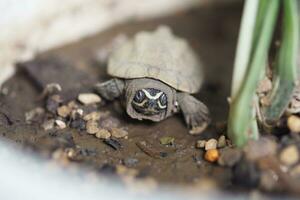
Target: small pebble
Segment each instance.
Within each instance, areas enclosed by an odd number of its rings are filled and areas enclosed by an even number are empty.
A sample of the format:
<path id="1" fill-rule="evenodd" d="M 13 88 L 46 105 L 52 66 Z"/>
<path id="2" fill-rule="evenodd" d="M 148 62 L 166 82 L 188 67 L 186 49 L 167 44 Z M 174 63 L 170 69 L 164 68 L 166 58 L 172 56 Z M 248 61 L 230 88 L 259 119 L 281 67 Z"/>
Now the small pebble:
<path id="1" fill-rule="evenodd" d="M 85 121 L 89 121 L 90 120 L 95 121 L 99 120 L 101 115 L 100 112 L 99 112 L 93 111 L 95 112 L 92 112 L 84 116 L 83 118 Z"/>
<path id="2" fill-rule="evenodd" d="M 299 179 L 300 177 L 300 164 L 297 165 L 290 170 L 290 172 L 289 172 L 292 177 Z"/>
<path id="3" fill-rule="evenodd" d="M 90 134 L 96 134 L 99 130 L 98 123 L 95 121 L 90 120 L 90 122 L 89 120 L 86 124 L 86 131 Z"/>
<path id="4" fill-rule="evenodd" d="M 268 156 L 276 154 L 277 150 L 277 144 L 273 139 L 266 137 L 261 137 L 257 140 L 249 140 L 247 144 L 244 148 L 245 155 L 248 161 L 249 160 L 254 161 L 266 156 Z"/>
<path id="5" fill-rule="evenodd" d="M 132 167 L 136 165 L 139 161 L 138 159 L 134 158 L 127 158 L 123 160 L 124 165 L 128 167 Z"/>
<path id="6" fill-rule="evenodd" d="M 101 100 L 100 96 L 96 95 L 98 94 L 90 93 L 81 93 L 80 95 L 79 93 L 78 99 L 81 103 L 85 105 L 97 103 L 101 102 Z"/>
<path id="7" fill-rule="evenodd" d="M 222 166 L 232 167 L 233 166 L 241 160 L 242 156 L 242 152 L 240 150 L 231 148 L 226 148 L 221 150 L 219 159 L 218 160 L 218 164 Z"/>
<path id="8" fill-rule="evenodd" d="M 74 120 L 73 120 L 70 125 L 71 128 L 74 128 L 82 131 L 86 129 L 86 123 L 83 119 L 79 118 Z"/>
<path id="9" fill-rule="evenodd" d="M 100 126 L 103 128 L 107 129 L 116 128 L 120 125 L 120 121 L 116 118 L 112 117 L 107 117 L 109 118 L 100 121 Z"/>
<path id="10" fill-rule="evenodd" d="M 74 109 L 76 110 L 72 110 L 70 116 L 72 117 L 70 118 L 74 120 L 82 117 L 80 116 L 83 116 L 83 110 L 81 109 Z"/>
<path id="11" fill-rule="evenodd" d="M 46 107 L 47 111 L 52 112 L 50 113 L 56 114 L 57 110 L 57 109 L 62 101 L 63 101 L 59 95 L 53 95 L 49 97 L 46 102 Z"/>
<path id="12" fill-rule="evenodd" d="M 111 134 L 108 130 L 104 129 L 100 129 L 96 134 L 95 136 L 100 139 L 109 139 L 111 136 Z"/>
<path id="13" fill-rule="evenodd" d="M 55 120 L 53 119 L 52 119 L 45 121 L 42 125 L 42 127 L 45 131 L 50 130 L 54 128 Z"/>
<path id="14" fill-rule="evenodd" d="M 217 143 L 218 143 L 216 139 L 209 139 L 205 144 L 205 150 L 207 150 L 216 149 L 217 147 Z"/>
<path id="15" fill-rule="evenodd" d="M 41 115 L 45 112 L 43 108 L 37 107 L 30 111 L 25 113 L 25 120 L 28 121 L 35 120 L 33 119 Z"/>
<path id="16" fill-rule="evenodd" d="M 62 91 L 62 87 L 57 83 L 50 83 L 46 85 L 44 89 L 44 92 L 47 94 L 51 94 L 58 93 Z"/>
<path id="17" fill-rule="evenodd" d="M 291 132 L 298 133 L 300 133 L 300 118 L 294 115 L 291 115 L 289 118 L 288 116 L 287 125 Z"/>
<path id="18" fill-rule="evenodd" d="M 161 137 L 160 139 L 160 143 L 163 145 L 174 145 L 175 138 L 174 137 L 166 136 L 165 137 Z"/>
<path id="19" fill-rule="evenodd" d="M 65 149 L 65 153 L 66 153 L 68 158 L 73 159 L 77 156 L 77 151 L 76 153 L 75 149 L 71 148 L 67 148 Z"/>
<path id="20" fill-rule="evenodd" d="M 284 148 L 281 152 L 279 156 L 280 161 L 285 165 L 289 166 L 293 165 L 297 163 L 299 159 L 299 153 L 296 145 L 291 145 L 289 146 Z"/>
<path id="21" fill-rule="evenodd" d="M 226 145 L 226 139 L 224 135 L 221 135 L 218 140 L 217 147 L 220 148 L 224 148 Z"/>
<path id="22" fill-rule="evenodd" d="M 71 101 L 66 105 L 70 108 L 73 109 L 77 109 L 78 107 L 78 106 L 75 101 Z"/>
<path id="23" fill-rule="evenodd" d="M 66 128 L 66 123 L 64 121 L 60 120 L 55 120 L 55 123 L 59 129 L 63 129 Z"/>
<path id="24" fill-rule="evenodd" d="M 98 170 L 102 173 L 107 174 L 114 174 L 116 171 L 116 166 L 109 164 L 105 164 Z"/>
<path id="25" fill-rule="evenodd" d="M 206 151 L 204 156 L 205 160 L 211 162 L 215 162 L 217 161 L 219 157 L 219 153 L 217 149 L 208 149 L 210 150 Z"/>
<path id="26" fill-rule="evenodd" d="M 248 160 L 244 159 L 241 160 L 241 161 L 236 164 L 233 168 L 233 172 L 232 181 L 236 184 L 249 188 L 254 188 L 258 186 L 260 179 L 260 171 L 254 162 L 249 162 Z"/>
<path id="27" fill-rule="evenodd" d="M 136 169 L 131 169 L 126 166 L 122 165 L 116 165 L 116 170 L 118 175 L 123 176 L 128 176 L 133 177 L 137 176 L 138 172 Z"/>
<path id="28" fill-rule="evenodd" d="M 257 88 L 257 93 L 265 93 L 271 90 L 272 88 L 272 84 L 271 80 L 267 77 L 264 77 L 259 83 L 259 84 Z"/>
<path id="29" fill-rule="evenodd" d="M 263 189 L 265 191 L 273 191 L 277 189 L 279 189 L 278 186 L 278 176 L 274 171 L 270 170 L 265 170 L 261 172 L 260 179 L 259 187 Z"/>
<path id="30" fill-rule="evenodd" d="M 65 152 L 61 149 L 57 149 L 52 153 L 51 157 L 52 155 L 52 159 L 59 161 L 59 162 L 64 164 L 67 165 L 69 164 L 69 159 L 68 161 L 67 156 Z"/>
<path id="31" fill-rule="evenodd" d="M 84 148 L 80 149 L 79 153 L 83 156 L 96 156 L 97 155 L 97 151 L 94 149 L 93 149 Z"/>
<path id="32" fill-rule="evenodd" d="M 159 152 L 160 157 L 163 158 L 167 157 L 168 155 L 168 153 L 166 152 Z"/>
<path id="33" fill-rule="evenodd" d="M 204 148 L 205 146 L 206 141 L 204 140 L 198 140 L 196 143 L 196 148 Z"/>
<path id="34" fill-rule="evenodd" d="M 128 132 L 126 130 L 118 128 L 111 128 L 110 131 L 112 136 L 116 138 L 126 138 L 126 140 L 128 136 Z"/>
<path id="35" fill-rule="evenodd" d="M 263 106 L 267 106 L 271 105 L 271 101 L 269 97 L 270 96 L 262 96 L 264 97 L 260 97 L 260 104 Z"/>
<path id="36" fill-rule="evenodd" d="M 62 117 L 65 118 L 70 115 L 71 111 L 71 109 L 67 106 L 64 105 L 57 108 L 57 114 Z"/>
<path id="37" fill-rule="evenodd" d="M 108 139 L 104 139 L 103 142 L 111 147 L 115 150 L 118 150 L 122 148 L 122 145 L 118 140 L 110 138 Z"/>

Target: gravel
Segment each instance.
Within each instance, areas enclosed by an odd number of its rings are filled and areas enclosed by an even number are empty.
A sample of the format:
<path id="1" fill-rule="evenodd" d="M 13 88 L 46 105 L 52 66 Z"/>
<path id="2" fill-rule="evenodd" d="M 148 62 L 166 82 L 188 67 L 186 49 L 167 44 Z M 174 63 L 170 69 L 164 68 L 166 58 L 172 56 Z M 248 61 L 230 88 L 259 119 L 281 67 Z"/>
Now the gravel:
<path id="1" fill-rule="evenodd" d="M 85 105 L 97 103 L 100 103 L 101 101 L 100 95 L 99 97 L 97 94 L 91 93 L 82 93 L 78 95 L 78 98 L 79 102 L 80 102 Z"/>

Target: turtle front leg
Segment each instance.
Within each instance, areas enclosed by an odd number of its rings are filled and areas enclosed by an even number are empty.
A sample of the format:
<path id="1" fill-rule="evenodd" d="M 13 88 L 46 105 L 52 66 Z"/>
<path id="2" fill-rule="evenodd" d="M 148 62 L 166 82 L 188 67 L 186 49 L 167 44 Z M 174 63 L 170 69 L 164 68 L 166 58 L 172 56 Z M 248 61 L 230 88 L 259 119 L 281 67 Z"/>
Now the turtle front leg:
<path id="1" fill-rule="evenodd" d="M 111 101 L 119 97 L 123 94 L 125 85 L 124 81 L 120 79 L 114 78 L 102 83 L 97 83 L 94 88 L 99 95 L 107 100 Z"/>
<path id="2" fill-rule="evenodd" d="M 190 133 L 193 134 L 198 134 L 202 132 L 207 126 L 210 122 L 209 111 L 207 107 L 202 102 L 198 100 L 194 97 L 189 94 L 185 93 L 177 93 L 177 101 L 179 105 L 181 112 L 183 113 L 186 124 L 191 128 Z"/>

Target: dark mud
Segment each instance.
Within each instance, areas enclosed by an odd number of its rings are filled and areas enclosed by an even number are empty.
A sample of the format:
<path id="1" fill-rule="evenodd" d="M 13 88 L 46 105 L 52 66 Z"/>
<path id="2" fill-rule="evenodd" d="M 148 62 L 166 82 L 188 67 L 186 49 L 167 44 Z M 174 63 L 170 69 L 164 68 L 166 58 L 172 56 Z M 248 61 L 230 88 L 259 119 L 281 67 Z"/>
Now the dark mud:
<path id="1" fill-rule="evenodd" d="M 233 59 L 242 5 L 229 4 L 225 6 L 212 6 L 197 8 L 171 16 L 142 22 L 132 22 L 114 27 L 102 33 L 75 43 L 55 49 L 38 56 L 38 60 L 34 60 L 28 63 L 19 64 L 17 74 L 4 84 L 3 88 L 8 88 L 8 94 L 0 96 L 0 134 L 6 138 L 21 144 L 25 147 L 29 147 L 47 157 L 51 156 L 56 149 L 74 148 L 79 149 L 80 156 L 74 162 L 86 165 L 101 171 L 115 171 L 113 166 L 121 164 L 138 170 L 140 177 L 151 176 L 161 183 L 182 184 L 191 184 L 205 177 L 213 178 L 221 188 L 231 188 L 231 169 L 207 162 L 203 158 L 204 150 L 195 149 L 195 142 L 199 139 L 216 138 L 225 132 L 216 129 L 215 123 L 226 120 L 228 113 L 228 107 L 227 98 L 229 94 Z M 180 115 L 174 116 L 159 123 L 153 123 L 145 121 L 140 122 L 130 119 L 120 108 L 118 102 L 99 105 L 96 109 L 103 111 L 110 111 L 112 116 L 119 121 L 120 127 L 124 127 L 129 133 L 128 139 L 117 139 L 122 148 L 112 148 L 108 141 L 104 142 L 84 132 L 69 128 L 60 130 L 43 131 L 40 127 L 40 122 L 26 124 L 24 117 L 25 113 L 34 108 L 45 106 L 45 102 L 37 99 L 47 83 L 58 82 L 62 87 L 62 95 L 65 101 L 73 99 L 78 93 L 92 90 L 92 86 L 95 82 L 109 79 L 105 72 L 105 66 L 98 63 L 95 59 L 96 52 L 107 45 L 119 34 L 125 34 L 130 36 L 141 30 L 152 30 L 161 24 L 167 24 L 174 30 L 175 34 L 188 40 L 201 58 L 205 66 L 206 80 L 202 90 L 197 97 L 207 104 L 210 109 L 213 121 L 211 127 L 199 136 L 190 136 Z M 159 155 L 153 156 L 141 148 L 141 143 L 146 141 Z M 174 138 L 174 145 L 167 146 L 159 144 L 162 136 L 169 136 Z M 70 64 L 61 66 L 61 60 Z M 25 66 L 31 66 L 30 71 Z"/>

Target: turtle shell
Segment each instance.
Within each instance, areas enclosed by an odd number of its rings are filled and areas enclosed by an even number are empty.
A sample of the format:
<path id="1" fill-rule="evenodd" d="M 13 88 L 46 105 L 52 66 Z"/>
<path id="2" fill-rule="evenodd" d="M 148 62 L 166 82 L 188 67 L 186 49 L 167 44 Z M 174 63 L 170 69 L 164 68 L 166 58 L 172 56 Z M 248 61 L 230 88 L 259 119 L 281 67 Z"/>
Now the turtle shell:
<path id="1" fill-rule="evenodd" d="M 191 93 L 196 93 L 200 88 L 202 83 L 203 77 L 202 67 L 196 55 L 189 45 L 186 40 L 174 36 L 169 28 L 165 26 L 161 26 L 155 32 L 140 32 L 135 35 L 133 39 L 127 41 L 112 53 L 109 59 L 108 66 L 108 74 L 116 77 L 128 79 L 141 78 L 151 78 L 159 80 L 180 91 Z"/>

